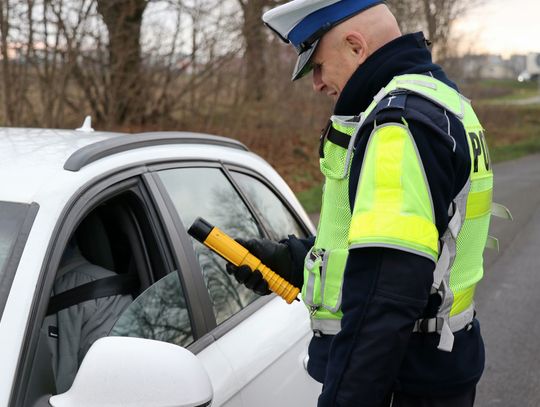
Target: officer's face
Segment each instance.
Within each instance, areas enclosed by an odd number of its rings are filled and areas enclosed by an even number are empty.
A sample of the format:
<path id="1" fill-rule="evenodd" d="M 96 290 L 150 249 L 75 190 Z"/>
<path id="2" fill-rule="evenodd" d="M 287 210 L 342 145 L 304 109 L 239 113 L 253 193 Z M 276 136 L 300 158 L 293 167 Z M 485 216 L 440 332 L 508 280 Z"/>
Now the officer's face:
<path id="1" fill-rule="evenodd" d="M 313 89 L 318 92 L 323 92 L 336 101 L 349 79 L 358 67 L 363 62 L 363 58 L 359 58 L 358 50 L 349 42 L 348 37 L 331 31 L 322 37 L 312 58 L 313 70 Z"/>

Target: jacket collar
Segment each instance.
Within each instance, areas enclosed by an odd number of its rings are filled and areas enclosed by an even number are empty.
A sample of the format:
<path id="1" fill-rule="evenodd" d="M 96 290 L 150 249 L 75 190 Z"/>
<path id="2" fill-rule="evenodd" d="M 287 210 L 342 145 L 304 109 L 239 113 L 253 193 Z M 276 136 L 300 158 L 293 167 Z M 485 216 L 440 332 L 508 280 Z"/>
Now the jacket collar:
<path id="1" fill-rule="evenodd" d="M 455 85 L 446 76 L 439 65 L 432 62 L 431 52 L 427 47 L 427 42 L 422 32 L 401 36 L 382 47 L 370 56 L 353 74 L 342 91 L 334 109 L 334 115 L 357 115 L 366 110 L 376 94 L 396 76 L 407 74 L 422 74 L 430 72 L 436 78 L 457 89 Z"/>

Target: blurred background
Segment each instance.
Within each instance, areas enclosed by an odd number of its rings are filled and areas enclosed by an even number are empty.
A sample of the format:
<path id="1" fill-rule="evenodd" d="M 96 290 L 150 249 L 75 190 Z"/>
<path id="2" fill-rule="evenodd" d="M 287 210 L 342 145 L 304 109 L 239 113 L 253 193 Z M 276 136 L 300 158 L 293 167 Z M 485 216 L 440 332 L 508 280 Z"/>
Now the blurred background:
<path id="1" fill-rule="evenodd" d="M 265 10 L 280 3 L 272 0 L 0 0 L 0 126 L 75 128 L 80 126 L 85 115 L 91 115 L 95 129 L 134 132 L 158 130 L 196 131 L 223 135 L 238 139 L 270 162 L 287 180 L 310 212 L 317 212 L 321 191 L 317 154 L 319 133 L 332 110 L 332 101 L 312 91 L 310 77 L 291 84 L 290 77 L 296 56 L 293 49 L 277 40 L 261 23 L 260 17 Z M 460 86 L 463 93 L 471 99 L 486 129 L 494 162 L 540 150 L 540 81 L 540 29 L 537 20 L 540 8 L 535 0 L 389 0 L 404 33 L 423 30 L 432 43 L 434 58 Z"/>

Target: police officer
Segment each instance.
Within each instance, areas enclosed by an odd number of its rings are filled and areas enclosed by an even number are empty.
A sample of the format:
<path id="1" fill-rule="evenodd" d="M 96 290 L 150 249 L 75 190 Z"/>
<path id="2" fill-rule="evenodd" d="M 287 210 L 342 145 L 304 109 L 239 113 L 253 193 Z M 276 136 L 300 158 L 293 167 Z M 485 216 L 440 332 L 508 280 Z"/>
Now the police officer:
<path id="1" fill-rule="evenodd" d="M 314 335 L 309 346 L 308 374 L 323 384 L 319 407 L 440 406 L 473 406 L 476 386 L 484 369 L 484 347 L 474 309 L 474 290 L 483 273 L 482 250 L 495 241 L 487 235 L 491 213 L 505 215 L 506 211 L 491 204 L 493 177 L 483 130 L 469 102 L 433 61 L 423 33 L 402 35 L 394 17 L 381 0 L 295 0 L 264 13 L 263 20 L 283 40 L 293 45 L 299 54 L 292 80 L 299 79 L 312 70 L 314 89 L 336 99 L 334 113 L 321 137 L 320 166 L 325 178 L 322 209 L 316 238 L 301 240 L 293 236 L 279 243 L 262 239 L 243 242 L 262 261 L 302 290 L 302 298 L 309 310 Z M 228 271 L 246 286 L 264 295 L 269 291 L 259 272 L 228 264 Z"/>

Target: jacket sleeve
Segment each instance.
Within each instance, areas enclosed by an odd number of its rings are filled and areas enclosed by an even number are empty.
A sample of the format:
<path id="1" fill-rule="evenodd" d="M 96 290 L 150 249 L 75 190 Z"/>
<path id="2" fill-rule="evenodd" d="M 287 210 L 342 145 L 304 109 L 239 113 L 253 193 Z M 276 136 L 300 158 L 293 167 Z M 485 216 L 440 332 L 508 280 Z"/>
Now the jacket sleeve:
<path id="1" fill-rule="evenodd" d="M 289 235 L 288 239 L 281 241 L 288 246 L 293 266 L 293 274 L 290 279 L 290 282 L 297 287 L 302 287 L 304 278 L 303 274 L 304 260 L 309 250 L 313 247 L 315 240 L 315 236 L 309 236 L 309 237 L 300 239 L 293 235 Z"/>
<path id="2" fill-rule="evenodd" d="M 428 301 L 438 249 L 438 232 L 430 189 L 418 149 L 409 129 L 401 124 L 385 124 L 372 133 L 365 148 L 361 170 L 355 177 L 351 171 L 351 182 L 357 182 L 349 240 L 350 250 L 344 276 L 342 299 L 342 329 L 332 342 L 323 390 L 318 407 L 338 406 L 343 407 L 379 407 L 389 395 L 395 382 L 415 321 L 421 317 Z"/>

